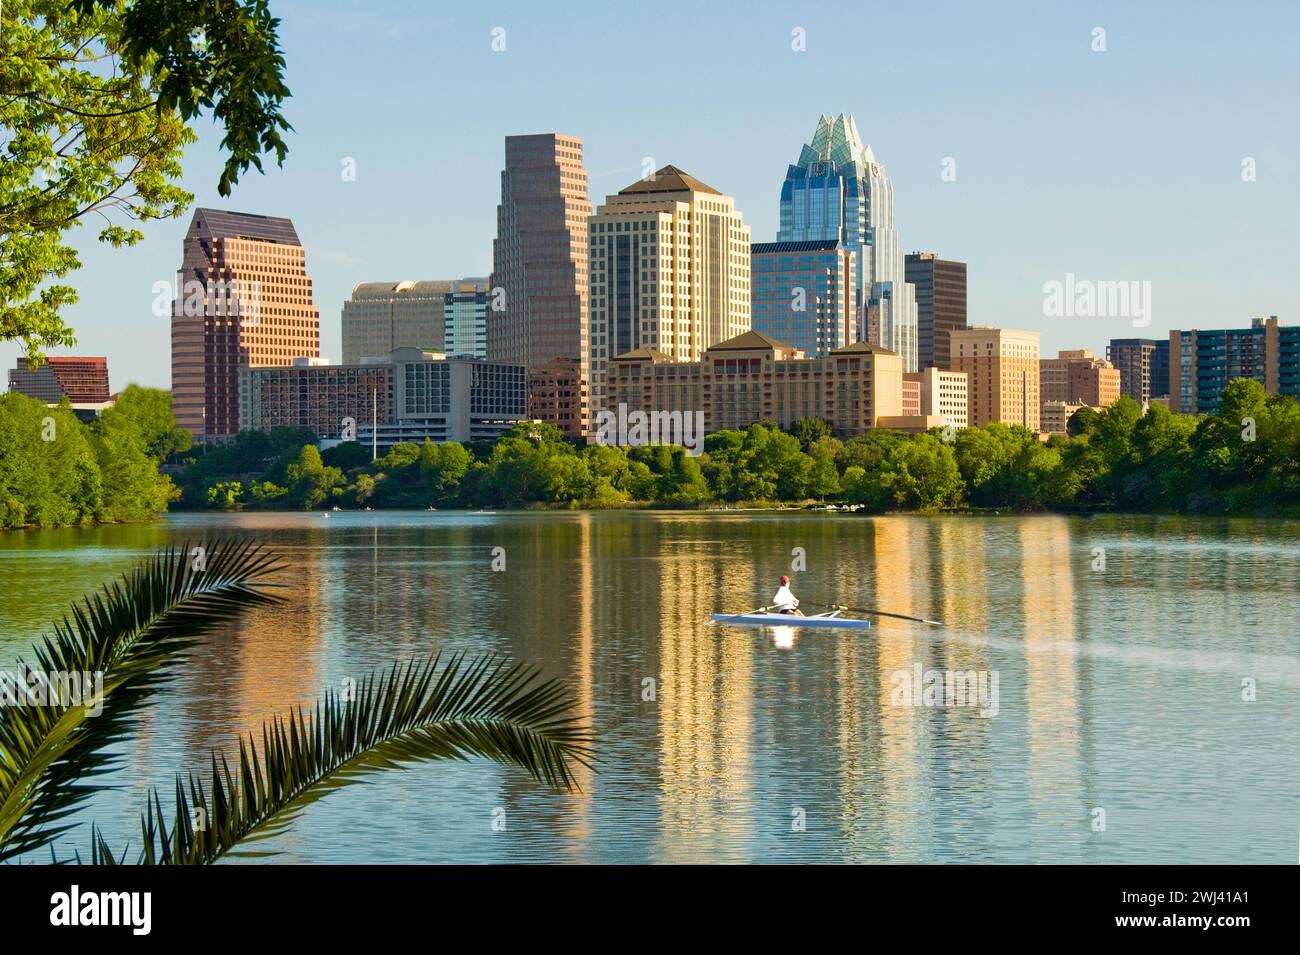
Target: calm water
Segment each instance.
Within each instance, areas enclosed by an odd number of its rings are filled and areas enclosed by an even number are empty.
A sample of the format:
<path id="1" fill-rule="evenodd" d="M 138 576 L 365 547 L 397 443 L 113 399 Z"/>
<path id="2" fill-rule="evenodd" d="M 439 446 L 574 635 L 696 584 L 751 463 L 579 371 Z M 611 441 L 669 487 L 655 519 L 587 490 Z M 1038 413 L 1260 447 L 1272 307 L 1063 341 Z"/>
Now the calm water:
<path id="1" fill-rule="evenodd" d="M 179 516 L 151 526 L 0 533 L 0 660 L 10 662 L 75 598 L 160 545 L 229 532 L 255 537 L 283 555 L 292 567 L 290 599 L 209 640 L 145 717 L 113 792 L 99 797 L 80 818 L 98 821 L 114 844 L 138 843 L 138 820 L 149 786 L 170 786 L 173 772 L 204 767 L 210 749 L 229 749 L 239 732 L 370 669 L 440 649 L 497 652 L 537 663 L 568 682 L 597 736 L 599 772 L 580 776 L 584 794 L 556 796 L 515 771 L 482 762 L 429 764 L 337 793 L 315 806 L 276 844 L 286 862 L 692 861 L 1296 862 L 1300 820 L 1300 640 L 1300 523 L 1127 518 L 864 517 L 832 514 L 481 514 L 375 513 Z M 704 626 L 713 610 L 741 611 L 767 602 L 795 547 L 804 549 L 807 571 L 793 575 L 799 596 L 943 619 L 943 630 L 887 620 L 868 632 L 758 630 Z M 997 673 L 998 713 L 983 717 L 977 707 L 896 705 L 896 673 L 922 669 Z M 88 824 L 59 846 L 87 850 Z M 494 547 L 505 547 L 506 571 L 491 571 Z M 1242 701 L 1246 679 L 1255 681 L 1256 701 Z M 505 811 L 505 832 L 491 826 L 497 809 Z"/>

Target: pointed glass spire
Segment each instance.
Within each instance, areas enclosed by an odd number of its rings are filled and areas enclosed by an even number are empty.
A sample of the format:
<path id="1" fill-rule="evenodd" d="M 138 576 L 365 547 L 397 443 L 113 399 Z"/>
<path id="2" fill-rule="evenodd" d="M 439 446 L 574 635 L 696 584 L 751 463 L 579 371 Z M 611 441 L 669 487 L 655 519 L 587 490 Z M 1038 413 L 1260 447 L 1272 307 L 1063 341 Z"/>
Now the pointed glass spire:
<path id="1" fill-rule="evenodd" d="M 847 164 L 855 162 L 875 163 L 875 159 L 870 146 L 864 144 L 852 116 L 842 113 L 833 119 L 825 114 L 821 115 L 811 141 L 803 147 L 797 165 L 805 167 L 814 162 L 825 161 Z"/>

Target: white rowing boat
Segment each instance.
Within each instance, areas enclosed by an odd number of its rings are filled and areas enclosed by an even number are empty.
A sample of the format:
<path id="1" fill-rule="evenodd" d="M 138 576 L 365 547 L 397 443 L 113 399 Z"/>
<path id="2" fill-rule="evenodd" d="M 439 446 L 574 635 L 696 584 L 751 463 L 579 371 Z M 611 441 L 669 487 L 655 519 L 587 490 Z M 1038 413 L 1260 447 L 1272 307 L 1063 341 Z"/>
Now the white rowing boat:
<path id="1" fill-rule="evenodd" d="M 826 613 L 807 616 L 800 616 L 777 613 L 757 612 L 734 615 L 715 613 L 711 615 L 711 623 L 740 626 L 756 626 L 841 629 L 870 629 L 870 621 L 839 616 L 839 610 Z"/>

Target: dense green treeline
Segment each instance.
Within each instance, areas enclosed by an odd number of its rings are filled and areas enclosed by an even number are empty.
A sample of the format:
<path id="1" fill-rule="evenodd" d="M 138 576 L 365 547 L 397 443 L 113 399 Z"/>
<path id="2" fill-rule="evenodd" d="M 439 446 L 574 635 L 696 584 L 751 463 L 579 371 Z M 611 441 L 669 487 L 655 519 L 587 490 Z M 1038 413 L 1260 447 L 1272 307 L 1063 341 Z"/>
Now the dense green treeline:
<path id="1" fill-rule="evenodd" d="M 79 420 L 66 402 L 55 408 L 13 391 L 0 396 L 0 527 L 44 526 L 145 520 L 164 511 L 180 492 L 168 477 L 159 473 L 158 464 L 173 453 L 190 447 L 189 433 L 175 429 L 168 392 L 130 386 L 122 394 L 116 404 L 89 425 Z"/>
<path id="2" fill-rule="evenodd" d="M 133 386 L 93 424 L 83 424 L 68 407 L 51 408 L 16 393 L 0 396 L 0 523 L 7 527 L 143 520 L 165 511 L 170 501 L 192 509 L 252 509 L 655 506 L 680 508 L 817 501 L 862 505 L 868 511 L 957 508 L 1029 511 L 1046 509 L 1300 515 L 1300 401 L 1267 395 L 1255 381 L 1239 380 L 1227 387 L 1220 413 L 1192 418 L 1155 405 L 1145 414 L 1128 398 L 1099 413 L 1086 408 L 1070 421 L 1070 433 L 1042 441 L 1024 429 L 999 425 L 914 435 L 881 430 L 841 441 L 820 421 L 801 421 L 788 433 L 770 424 L 708 435 L 699 457 L 676 447 L 575 446 L 551 426 L 523 424 L 496 442 L 473 445 L 399 443 L 376 461 L 356 442 L 319 451 L 311 432 L 290 428 L 241 433 L 231 445 L 191 449 L 188 434 L 175 428 L 167 393 Z"/>
<path id="3" fill-rule="evenodd" d="M 915 435 L 881 430 L 843 441 L 832 437 L 824 421 L 800 421 L 789 433 L 765 424 L 708 435 L 700 457 L 674 447 L 574 446 L 550 426 L 521 425 L 497 442 L 468 448 L 457 444 L 399 444 L 373 463 L 367 450 L 351 442 L 319 453 L 308 434 L 291 429 L 241 434 L 235 443 L 193 459 L 181 476 L 184 506 L 203 508 L 377 508 L 562 506 L 602 508 L 642 504 L 670 507 L 822 501 L 858 504 L 871 511 L 967 507 L 1022 511 L 1058 509 L 1300 515 L 1300 401 L 1266 395 L 1259 383 L 1242 379 L 1228 386 L 1220 414 L 1197 417 L 1176 415 L 1157 405 L 1143 415 L 1138 404 L 1126 398 L 1100 413 L 1085 409 L 1071 420 L 1071 433 L 1042 441 L 1024 429 L 1000 425 Z"/>

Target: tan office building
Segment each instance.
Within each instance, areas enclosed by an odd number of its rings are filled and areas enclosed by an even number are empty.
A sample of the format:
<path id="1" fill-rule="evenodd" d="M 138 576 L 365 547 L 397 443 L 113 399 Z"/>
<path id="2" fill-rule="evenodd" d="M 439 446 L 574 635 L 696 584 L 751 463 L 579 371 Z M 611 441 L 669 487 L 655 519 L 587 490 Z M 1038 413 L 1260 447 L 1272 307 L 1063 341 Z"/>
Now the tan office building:
<path id="1" fill-rule="evenodd" d="M 183 244 L 183 259 L 172 316 L 172 385 L 173 409 L 178 426 L 190 430 L 198 440 L 220 440 L 234 436 L 239 428 L 239 375 L 242 367 L 288 366 L 297 358 L 319 358 L 319 311 L 313 303 L 312 281 L 305 268 L 305 253 L 290 219 L 202 208 L 196 210 Z"/>
<path id="2" fill-rule="evenodd" d="M 607 198 L 590 221 L 590 285 L 592 397 L 592 414 L 605 407 L 606 366 L 614 357 L 645 348 L 679 362 L 698 362 L 705 351 L 751 329 L 750 233 L 732 199 L 671 165 Z"/>
<path id="3" fill-rule="evenodd" d="M 343 353 L 342 364 L 354 364 L 365 358 L 386 356 L 396 349 L 408 347 L 442 351 L 445 345 L 444 324 L 444 302 L 446 294 L 456 289 L 459 283 L 451 280 L 407 281 L 397 282 L 368 282 L 355 285 L 350 299 L 344 303 L 341 316 Z"/>
<path id="4" fill-rule="evenodd" d="M 1086 349 L 1060 351 L 1055 359 L 1040 359 L 1040 401 L 1045 404 L 1049 401 L 1106 408 L 1121 396 L 1121 372 L 1107 360 L 1094 356 Z"/>
<path id="5" fill-rule="evenodd" d="M 951 368 L 966 374 L 968 382 L 968 422 L 970 426 L 981 427 L 992 422 L 1024 426 L 1037 433 L 1040 424 L 1039 333 L 999 328 L 977 327 L 951 330 Z"/>
<path id="6" fill-rule="evenodd" d="M 705 434 L 720 430 L 743 430 L 757 422 L 770 419 L 785 428 L 801 419 L 820 418 L 829 422 L 835 435 L 847 438 L 878 426 L 880 418 L 902 415 L 902 357 L 881 347 L 859 342 L 837 350 L 822 358 L 806 358 L 800 351 L 752 330 L 706 349 L 700 361 L 678 362 L 658 350 L 642 347 L 609 360 L 605 388 L 611 413 L 622 403 L 629 412 L 662 413 L 703 411 Z"/>
<path id="7" fill-rule="evenodd" d="M 557 359 L 529 372 L 527 377 L 529 414 L 532 418 L 557 425 L 568 437 L 579 438 L 585 434 L 584 422 L 588 421 L 589 384 L 582 376 L 582 363 L 575 357 L 566 359 Z"/>
<path id="8" fill-rule="evenodd" d="M 592 210 L 580 138 L 550 133 L 505 137 L 505 158 L 487 316 L 487 356 L 490 361 L 522 364 L 531 372 L 558 359 L 577 359 L 583 382 L 588 381 L 588 224 Z M 584 417 L 576 421 L 554 421 L 574 438 L 585 434 L 587 423 Z"/>

